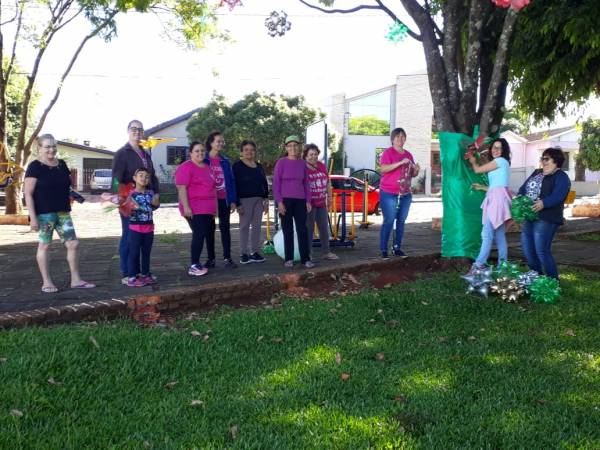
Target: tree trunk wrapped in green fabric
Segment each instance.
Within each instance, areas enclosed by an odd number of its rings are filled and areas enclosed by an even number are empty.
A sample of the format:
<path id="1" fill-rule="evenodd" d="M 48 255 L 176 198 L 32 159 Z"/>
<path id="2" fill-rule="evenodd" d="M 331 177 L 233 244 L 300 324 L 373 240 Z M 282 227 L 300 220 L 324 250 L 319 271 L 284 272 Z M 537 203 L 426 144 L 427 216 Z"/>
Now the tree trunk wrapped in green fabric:
<path id="1" fill-rule="evenodd" d="M 487 184 L 487 175 L 474 173 L 469 164 L 463 157 L 465 150 L 464 142 L 473 142 L 474 139 L 464 134 L 448 132 L 439 132 L 440 150 L 440 156 L 442 168 L 442 195 L 443 207 L 442 232 L 442 257 L 466 257 L 475 259 L 479 252 L 481 244 L 482 214 L 481 204 L 485 196 L 485 192 L 471 189 L 472 183 Z"/>

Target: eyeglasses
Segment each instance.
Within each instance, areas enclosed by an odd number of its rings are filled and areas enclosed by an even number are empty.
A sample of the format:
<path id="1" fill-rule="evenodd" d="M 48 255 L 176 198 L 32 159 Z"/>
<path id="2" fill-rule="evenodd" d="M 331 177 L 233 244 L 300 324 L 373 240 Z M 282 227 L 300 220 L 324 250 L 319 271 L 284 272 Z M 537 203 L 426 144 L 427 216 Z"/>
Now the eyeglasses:
<path id="1" fill-rule="evenodd" d="M 57 149 L 57 145 L 53 145 L 47 146 L 49 145 L 45 145 L 43 146 L 42 147 L 42 148 L 47 149 L 52 149 L 56 150 Z"/>
<path id="2" fill-rule="evenodd" d="M 540 158 L 541 163 L 542 162 L 546 162 L 551 161 L 552 158 L 548 157 L 544 157 Z"/>
<path id="3" fill-rule="evenodd" d="M 143 133 L 144 131 L 144 129 L 140 127 L 131 127 L 130 126 L 129 131 L 134 132 L 138 132 Z"/>

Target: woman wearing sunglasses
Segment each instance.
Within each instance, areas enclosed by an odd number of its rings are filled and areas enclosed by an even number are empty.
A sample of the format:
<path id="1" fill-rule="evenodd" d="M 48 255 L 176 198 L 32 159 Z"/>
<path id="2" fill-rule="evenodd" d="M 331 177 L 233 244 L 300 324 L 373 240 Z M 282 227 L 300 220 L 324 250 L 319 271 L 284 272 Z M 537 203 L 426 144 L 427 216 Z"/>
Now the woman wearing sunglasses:
<path id="1" fill-rule="evenodd" d="M 532 209 L 538 213 L 538 218 L 533 221 L 524 221 L 521 236 L 521 243 L 529 268 L 547 276 L 558 279 L 558 270 L 551 251 L 551 245 L 558 227 L 564 223 L 563 209 L 565 200 L 569 192 L 571 184 L 568 176 L 561 168 L 565 161 L 565 155 L 559 147 L 550 147 L 543 152 L 541 159 L 541 169 L 536 169 L 519 189 L 519 195 L 526 195 L 532 199 L 534 203 Z"/>

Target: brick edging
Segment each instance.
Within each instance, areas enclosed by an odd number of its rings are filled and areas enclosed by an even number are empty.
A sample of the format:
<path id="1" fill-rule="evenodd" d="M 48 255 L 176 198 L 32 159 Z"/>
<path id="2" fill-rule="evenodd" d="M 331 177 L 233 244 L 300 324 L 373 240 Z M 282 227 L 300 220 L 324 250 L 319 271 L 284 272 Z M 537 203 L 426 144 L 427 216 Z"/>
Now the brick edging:
<path id="1" fill-rule="evenodd" d="M 245 281 L 221 282 L 164 291 L 157 291 L 150 294 L 137 296 L 127 300 L 114 299 L 94 301 L 9 313 L 0 314 L 0 329 L 39 325 L 49 325 L 130 316 L 135 320 L 144 323 L 152 323 L 164 312 L 170 312 L 192 310 L 216 304 L 235 303 L 244 303 L 250 295 L 254 300 L 263 299 L 268 300 L 276 294 L 301 286 L 306 282 L 317 282 L 330 278 L 332 274 L 339 276 L 343 274 L 363 274 L 384 269 L 388 270 L 414 266 L 423 267 L 439 266 L 440 253 L 435 253 L 403 259 L 377 260 L 343 264 L 311 270 L 299 270 L 276 274 L 271 274 Z"/>

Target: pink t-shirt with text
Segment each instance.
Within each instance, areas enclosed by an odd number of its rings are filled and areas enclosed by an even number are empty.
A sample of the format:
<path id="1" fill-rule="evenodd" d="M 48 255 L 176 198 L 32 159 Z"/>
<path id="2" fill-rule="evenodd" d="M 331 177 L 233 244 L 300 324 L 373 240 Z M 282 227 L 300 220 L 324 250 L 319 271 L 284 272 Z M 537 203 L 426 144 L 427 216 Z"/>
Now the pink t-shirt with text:
<path id="1" fill-rule="evenodd" d="M 311 195 L 311 205 L 315 207 L 326 207 L 327 190 L 328 180 L 329 179 L 326 167 L 322 162 L 317 162 L 315 169 L 308 165 L 308 178 Z"/>
<path id="2" fill-rule="evenodd" d="M 217 197 L 219 199 L 225 199 L 226 197 L 225 180 L 220 158 L 210 158 L 210 167 L 211 171 L 216 183 Z"/>
<path id="3" fill-rule="evenodd" d="M 189 205 L 194 215 L 201 214 L 208 214 L 212 215 L 216 214 L 216 183 L 209 166 L 199 167 L 190 160 L 181 164 L 178 168 L 175 174 L 175 182 L 177 186 L 186 186 Z M 183 206 L 180 200 L 179 205 L 179 210 L 183 216 Z"/>
<path id="4" fill-rule="evenodd" d="M 414 160 L 412 155 L 407 149 L 401 153 L 392 147 L 390 147 L 383 152 L 380 161 L 381 165 L 393 164 L 407 159 L 411 162 L 404 164 L 393 170 L 383 174 L 380 185 L 380 189 L 387 193 L 398 195 L 405 195 L 411 193 L 411 182 L 414 172 Z"/>

